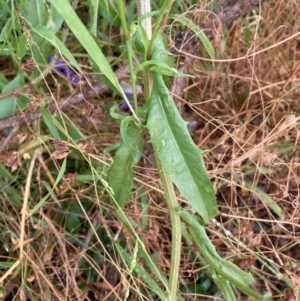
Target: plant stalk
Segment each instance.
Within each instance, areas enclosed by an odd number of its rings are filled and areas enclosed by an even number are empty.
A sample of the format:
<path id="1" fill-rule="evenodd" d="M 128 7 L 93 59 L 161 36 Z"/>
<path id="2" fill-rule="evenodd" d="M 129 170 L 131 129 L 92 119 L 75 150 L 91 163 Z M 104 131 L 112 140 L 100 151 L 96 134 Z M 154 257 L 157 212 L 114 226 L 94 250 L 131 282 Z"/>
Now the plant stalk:
<path id="1" fill-rule="evenodd" d="M 136 81 L 136 77 L 134 72 L 133 57 L 133 50 L 130 33 L 127 25 L 124 7 L 124 1 L 120 0 L 117 1 L 118 5 L 120 18 L 125 39 L 126 42 L 127 52 L 128 63 L 130 71 L 130 77 L 131 83 L 134 99 L 134 103 L 135 113 L 133 110 L 128 100 L 128 103 L 129 107 L 135 117 L 138 119 L 138 112 L 137 108 L 138 106 L 137 102 Z M 125 92 L 124 95 L 125 97 Z"/>
<path id="2" fill-rule="evenodd" d="M 160 161 L 158 157 L 156 157 L 157 166 L 160 172 L 160 176 L 164 191 L 169 213 L 170 214 L 172 233 L 172 243 L 171 258 L 170 267 L 169 284 L 169 288 L 171 296 L 171 300 L 176 300 L 176 295 L 177 291 L 179 270 L 181 253 L 181 221 L 179 215 L 175 212 L 178 210 L 179 206 L 172 181 L 169 175 L 166 174 L 162 169 Z"/>
<path id="3" fill-rule="evenodd" d="M 152 48 L 154 41 L 160 29 L 161 23 L 163 18 L 166 13 L 170 11 L 170 8 L 172 4 L 172 0 L 165 0 L 163 3 L 163 4 L 157 17 L 154 28 L 152 37 L 151 38 L 149 46 L 147 53 L 147 58 L 149 58 L 151 56 Z"/>

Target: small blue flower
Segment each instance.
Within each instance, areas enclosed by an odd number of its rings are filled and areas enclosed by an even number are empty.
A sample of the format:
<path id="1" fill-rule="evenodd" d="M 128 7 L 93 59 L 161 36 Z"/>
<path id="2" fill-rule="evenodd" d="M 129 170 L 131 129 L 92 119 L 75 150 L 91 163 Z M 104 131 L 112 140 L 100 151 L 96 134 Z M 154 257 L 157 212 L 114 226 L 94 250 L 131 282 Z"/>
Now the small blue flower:
<path id="1" fill-rule="evenodd" d="M 73 70 L 65 63 L 65 61 L 59 58 L 55 58 L 55 56 L 54 55 L 50 55 L 47 60 L 50 65 L 51 62 L 52 64 L 55 59 L 55 62 L 53 70 L 61 73 L 68 78 L 70 78 L 74 76 L 75 74 Z"/>
<path id="2" fill-rule="evenodd" d="M 54 62 L 54 66 L 52 72 L 58 72 L 64 75 L 66 78 L 71 79 L 71 82 L 74 86 L 82 84 L 86 82 L 86 78 L 85 77 L 81 75 L 77 75 L 66 63 L 65 61 L 59 58 L 55 58 L 55 56 L 54 55 L 50 55 L 47 60 L 47 61 L 49 64 Z"/>
<path id="3" fill-rule="evenodd" d="M 128 112 L 130 109 L 128 105 L 124 99 L 119 105 L 120 110 L 123 111 Z M 131 107 L 134 109 L 134 103 L 132 103 L 130 102 Z"/>
<path id="4" fill-rule="evenodd" d="M 72 77 L 71 81 L 72 85 L 76 86 L 77 85 L 82 85 L 86 84 L 86 77 L 81 75 L 76 75 Z"/>

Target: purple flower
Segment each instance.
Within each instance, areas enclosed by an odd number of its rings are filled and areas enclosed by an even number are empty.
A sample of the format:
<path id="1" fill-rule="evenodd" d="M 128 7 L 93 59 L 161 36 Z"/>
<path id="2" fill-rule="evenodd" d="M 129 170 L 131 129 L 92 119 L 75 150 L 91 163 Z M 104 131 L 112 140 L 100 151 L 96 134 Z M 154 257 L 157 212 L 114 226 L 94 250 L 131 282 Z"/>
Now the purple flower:
<path id="1" fill-rule="evenodd" d="M 59 58 L 55 58 L 54 55 L 50 55 L 47 60 L 49 64 L 54 62 L 53 61 L 55 60 L 55 65 L 54 63 L 53 71 L 59 72 L 61 73 L 68 78 L 70 78 L 74 76 L 75 74 L 73 70 L 65 63 L 65 61 Z"/>
<path id="2" fill-rule="evenodd" d="M 127 103 L 125 103 L 127 102 L 123 100 L 119 105 L 120 110 L 123 111 L 128 112 L 130 109 Z M 134 109 L 134 104 L 130 102 L 131 107 Z"/>
<path id="3" fill-rule="evenodd" d="M 50 55 L 47 60 L 49 64 L 55 62 L 52 71 L 61 73 L 62 74 L 67 78 L 72 80 L 71 81 L 72 85 L 77 86 L 75 85 L 81 84 L 84 82 L 86 82 L 86 78 L 85 77 L 81 75 L 77 75 L 66 63 L 65 61 L 60 58 L 55 58 L 55 56 L 54 55 Z"/>
<path id="4" fill-rule="evenodd" d="M 81 75 L 76 75 L 72 77 L 71 81 L 72 85 L 76 86 L 77 85 L 81 85 L 86 83 L 86 77 Z"/>

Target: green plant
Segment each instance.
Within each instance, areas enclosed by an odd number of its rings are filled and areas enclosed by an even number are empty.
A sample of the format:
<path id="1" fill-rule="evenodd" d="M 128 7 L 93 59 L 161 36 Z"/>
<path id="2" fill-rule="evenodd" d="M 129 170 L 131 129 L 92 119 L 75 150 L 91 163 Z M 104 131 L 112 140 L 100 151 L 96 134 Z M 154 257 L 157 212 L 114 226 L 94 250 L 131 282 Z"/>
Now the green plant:
<path id="1" fill-rule="evenodd" d="M 65 298 L 59 293 L 61 286 L 71 297 L 79 299 L 82 291 L 93 291 L 107 265 L 114 267 L 122 287 L 122 296 L 126 300 L 133 291 L 142 299 L 183 300 L 183 291 L 210 294 L 230 300 L 236 300 L 237 290 L 258 300 L 270 300 L 270 294 L 258 292 L 250 287 L 254 280 L 252 276 L 218 254 L 204 227 L 218 212 L 214 190 L 203 162 L 210 157 L 195 145 L 169 91 L 171 77 L 194 77 L 176 70 L 173 56 L 168 50 L 165 33 L 161 29 L 165 20 L 175 20 L 192 31 L 201 41 L 210 61 L 217 57 L 214 48 L 205 34 L 189 18 L 179 15 L 177 10 L 183 10 L 183 4 L 177 2 L 171 9 L 171 0 L 156 5 L 160 10 L 151 12 L 149 2 L 136 18 L 134 14 L 134 0 L 127 8 L 123 2 L 86 1 L 87 12 L 64 0 L 53 0 L 50 4 L 34 0 L 12 4 L 12 9 L 2 0 L 5 9 L 0 12 L 6 22 L 0 34 L 0 54 L 10 58 L 15 68 L 14 77 L 0 75 L 0 85 L 2 92 L 0 104 L 0 120 L 16 114 L 17 109 L 29 117 L 36 112 L 40 113 L 42 122 L 30 127 L 31 141 L 19 148 L 7 165 L 12 171 L 1 165 L 1 198 L 6 201 L 1 206 L 4 257 L 11 259 L 0 263 L 4 271 L 0 281 L 15 283 L 21 282 L 21 291 L 33 298 Z M 78 123 L 94 118 L 100 114 L 89 101 L 91 91 L 98 88 L 89 77 L 81 75 L 89 69 L 117 95 L 123 96 L 132 114 L 122 114 L 114 99 L 109 103 L 103 117 L 115 124 L 120 124 L 120 141 L 108 141 L 109 147 L 102 154 L 91 141 L 98 133 L 92 135 L 84 127 L 77 127 L 72 110 L 65 114 L 59 104 L 61 87 L 70 87 L 65 100 L 71 97 L 84 99 L 86 112 L 82 120 L 76 116 Z M 140 236 L 140 231 L 148 231 L 152 207 L 148 203 L 149 191 L 161 188 L 164 193 L 153 195 L 164 200 L 168 209 L 154 208 L 170 217 L 170 269 L 164 270 L 160 264 L 160 253 L 153 251 L 147 242 L 147 235 Z M 152 148 L 160 182 L 148 188 L 144 183 L 140 185 L 138 173 L 141 159 L 149 160 L 143 151 L 149 144 Z M 183 255 L 207 270 L 198 273 L 200 281 L 194 290 L 180 278 L 180 265 Z M 250 192 L 260 196 L 262 203 L 284 222 L 286 215 L 265 191 L 247 179 L 243 184 Z M 128 65 L 133 95 L 133 104 L 129 100 L 111 66 L 125 61 Z M 72 77 L 61 72 L 62 80 L 52 73 L 58 61 L 47 62 L 47 57 L 55 52 L 62 68 L 72 68 Z M 58 265 L 59 272 L 47 273 L 52 261 L 46 258 L 57 258 L 60 251 L 62 267 Z M 19 66 L 29 56 L 37 70 L 26 72 Z M 278 268 L 263 257 L 260 262 L 275 275 L 279 275 Z M 123 32 L 119 44 L 110 40 L 109 31 Z M 137 82 L 144 83 L 144 98 L 142 102 L 138 100 Z M 130 214 L 130 206 L 141 208 L 141 219 Z M 71 288 L 62 286 L 61 273 L 72 283 Z M 245 39 L 248 46 L 251 40 L 251 27 L 247 28 Z M 81 79 L 86 85 L 72 87 L 73 79 Z M 294 285 L 280 272 L 280 277 L 291 289 Z M 250 252 L 237 238 L 232 241 Z M 244 168 L 243 176 L 253 173 L 252 169 Z M 68 256 L 69 252 L 78 256 L 73 262 Z M 19 229 L 15 228 L 14 220 L 20 220 Z M 186 245 L 190 250 L 187 255 L 182 253 Z M 38 284 L 30 284 L 32 274 Z M 257 270 L 255 274 L 258 278 L 265 279 Z M 38 285 L 41 297 L 35 297 Z M 227 183 L 225 175 L 220 187 Z M 10 247 L 18 239 L 17 247 Z M 32 109 L 33 94 L 36 103 Z M 99 14 L 103 23 L 98 24 Z M 55 86 L 54 94 L 49 86 Z M 24 196 L 20 192 L 25 185 Z M 83 14 L 80 19 L 76 10 Z M 115 138 L 115 131 L 109 138 Z M 100 35 L 102 44 L 97 40 Z M 22 160 L 17 155 L 27 158 Z M 101 280 L 103 286 L 108 284 Z"/>

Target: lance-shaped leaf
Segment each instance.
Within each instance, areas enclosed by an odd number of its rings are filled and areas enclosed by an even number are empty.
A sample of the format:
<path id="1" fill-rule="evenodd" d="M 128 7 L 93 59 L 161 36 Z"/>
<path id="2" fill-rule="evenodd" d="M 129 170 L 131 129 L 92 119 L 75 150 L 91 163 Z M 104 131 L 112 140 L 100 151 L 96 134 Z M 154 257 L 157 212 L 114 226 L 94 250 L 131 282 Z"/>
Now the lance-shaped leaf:
<path id="1" fill-rule="evenodd" d="M 113 190 L 115 199 L 121 207 L 125 204 L 129 197 L 131 193 L 133 184 L 133 166 L 140 160 L 143 150 L 143 139 L 144 129 L 135 125 L 134 120 L 132 116 L 127 116 L 122 120 L 121 127 L 122 140 L 114 158 L 114 161 L 108 172 L 109 185 Z"/>
<path id="2" fill-rule="evenodd" d="M 187 228 L 195 244 L 199 250 L 202 256 L 215 272 L 215 281 L 225 290 L 224 295 L 229 298 L 225 300 L 236 300 L 232 296 L 233 292 L 230 288 L 230 284 L 234 285 L 238 288 L 244 293 L 252 297 L 256 300 L 272 301 L 268 292 L 262 295 L 258 292 L 249 286 L 254 283 L 254 279 L 251 274 L 244 271 L 231 262 L 220 257 L 216 251 L 215 247 L 206 233 L 205 228 L 199 222 L 196 217 L 185 210 L 178 210 L 177 213 L 183 220 L 187 224 Z M 230 283 L 219 283 L 221 279 L 227 280 Z"/>
<path id="3" fill-rule="evenodd" d="M 200 214 L 205 222 L 218 214 L 218 211 L 214 194 L 214 190 L 207 173 L 203 160 L 202 151 L 198 149 L 192 140 L 187 129 L 187 124 L 180 116 L 172 98 L 160 74 L 153 74 L 153 90 L 151 95 L 149 117 L 148 115 L 147 127 L 150 133 L 155 155 L 159 158 L 163 170 L 170 175 L 173 182 L 178 188 L 180 192 L 190 203 L 193 209 Z"/>
<path id="4" fill-rule="evenodd" d="M 206 233 L 205 227 L 200 224 L 195 215 L 190 214 L 187 210 L 179 210 L 177 213 L 183 220 L 188 226 L 188 229 L 201 253 L 204 258 L 217 273 L 222 276 L 229 281 L 239 287 L 247 287 L 255 282 L 251 274 L 244 271 L 231 262 L 224 259 L 220 257 L 216 251 L 215 247 Z"/>

